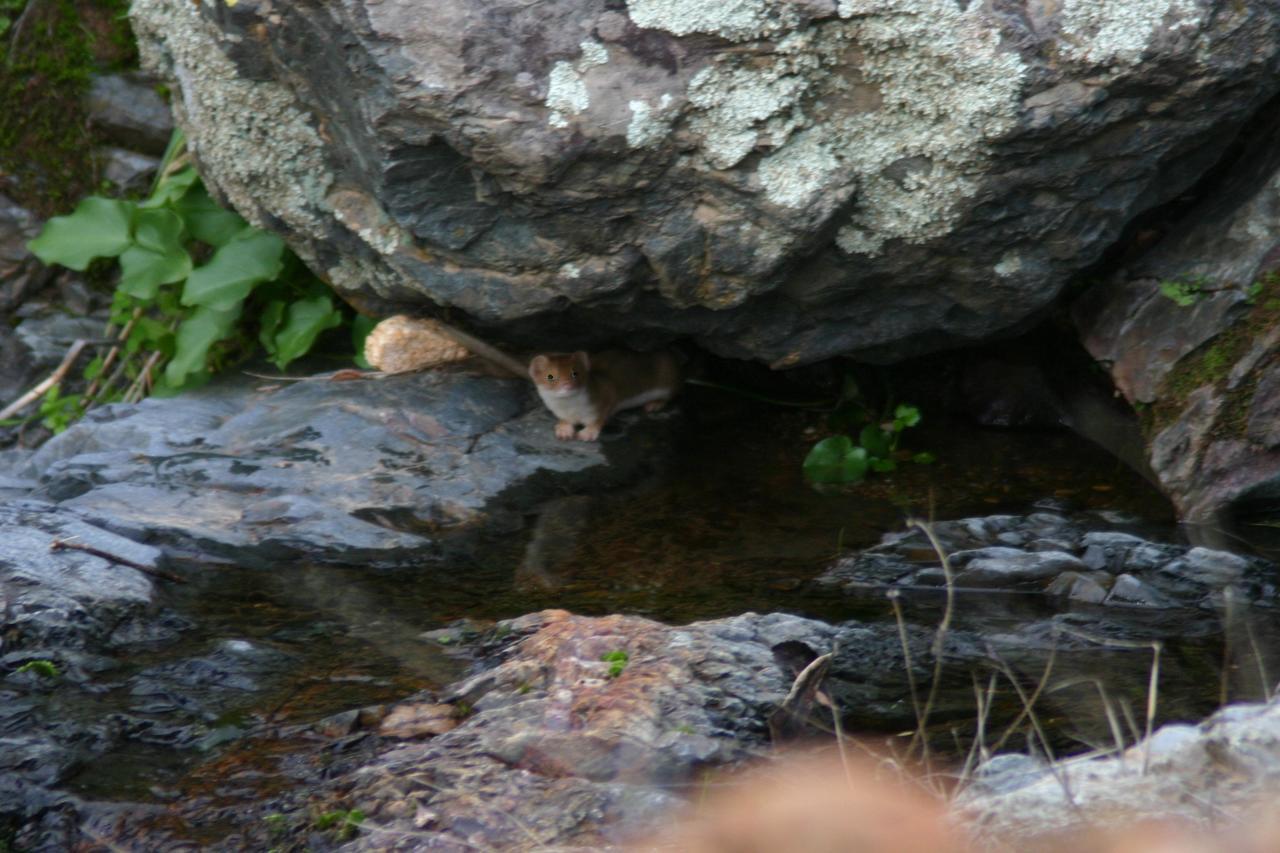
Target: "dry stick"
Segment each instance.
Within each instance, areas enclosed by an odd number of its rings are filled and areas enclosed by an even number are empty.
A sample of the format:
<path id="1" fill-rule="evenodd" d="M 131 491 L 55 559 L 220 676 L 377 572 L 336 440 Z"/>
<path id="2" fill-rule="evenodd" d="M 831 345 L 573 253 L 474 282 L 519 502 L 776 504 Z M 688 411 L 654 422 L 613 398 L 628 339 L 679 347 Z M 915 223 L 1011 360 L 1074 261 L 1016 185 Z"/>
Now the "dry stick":
<path id="1" fill-rule="evenodd" d="M 987 761 L 990 753 L 985 744 L 985 733 L 987 721 L 992 705 L 998 674 L 993 672 L 989 681 L 985 697 L 978 682 L 976 673 L 971 673 L 978 712 L 976 726 L 975 739 L 969 750 L 959 776 L 961 784 L 965 782 L 979 762 Z"/>
<path id="2" fill-rule="evenodd" d="M 1039 698 L 1047 684 L 1056 659 L 1057 643 L 1055 637 L 1044 671 L 1031 696 L 1029 704 L 1023 708 L 1018 717 L 1009 725 L 1004 734 L 992 748 L 992 752 L 998 752 L 1013 732 L 1022 722 L 1026 717 L 1030 709 Z"/>
<path id="3" fill-rule="evenodd" d="M 123 402 L 134 403 L 139 402 L 144 395 L 144 391 L 150 388 L 151 384 L 150 373 L 163 354 L 159 351 L 155 351 L 148 358 L 138 376 L 126 392 L 123 398 Z"/>
<path id="4" fill-rule="evenodd" d="M 922 754 L 927 755 L 926 729 L 927 721 L 940 689 L 943 661 L 943 651 L 953 614 L 955 594 L 953 573 L 949 559 L 936 536 L 930 523 L 915 519 L 909 519 L 907 527 L 917 527 L 925 534 L 938 557 L 944 572 L 946 595 L 943 616 L 936 630 L 932 647 L 934 658 L 934 668 L 928 696 L 918 721 L 918 730 L 912 741 L 913 747 L 918 736 L 922 749 Z"/>
<path id="5" fill-rule="evenodd" d="M 14 415 L 41 397 L 51 388 L 62 380 L 70 369 L 88 342 L 83 339 L 76 339 L 68 350 L 61 363 L 53 372 L 36 386 L 0 411 L 0 421 Z"/>
<path id="6" fill-rule="evenodd" d="M 1123 734 L 1113 706 L 1102 682 L 1097 679 L 1092 679 L 1093 683 L 1098 690 L 1115 744 L 1116 753 L 1121 756 L 1122 762 L 1125 748 Z"/>
<path id="7" fill-rule="evenodd" d="M 1011 683 L 1023 704 L 1028 719 L 1039 740 L 1048 760 L 1048 767 L 1062 788 L 1068 804 L 1076 812 L 1080 811 L 1070 787 L 1068 779 L 1065 774 L 1061 773 L 1055 756 L 1046 733 L 1041 725 L 1022 688 L 1012 671 L 1004 661 L 993 654 L 992 657 L 1005 676 Z"/>
<path id="8" fill-rule="evenodd" d="M 508 354 L 477 338 L 437 319 L 427 318 L 440 334 L 450 339 L 479 356 L 507 370 L 515 375 L 525 379 L 529 378 L 527 366 Z"/>
<path id="9" fill-rule="evenodd" d="M 143 308 L 139 307 L 134 310 L 130 319 L 115 338 L 116 342 L 110 349 L 105 357 L 98 375 L 84 392 L 83 399 L 87 401 L 86 410 L 92 403 L 94 398 L 103 382 L 103 378 L 111 368 L 121 351 L 121 344 L 126 341 L 143 312 Z"/>
<path id="10" fill-rule="evenodd" d="M 919 726 L 922 709 L 919 700 L 917 686 L 915 680 L 907 632 L 904 618 L 899 600 L 900 594 L 898 590 L 892 589 L 885 594 L 892 604 L 894 612 L 904 656 L 905 667 L 914 713 Z"/>
<path id="11" fill-rule="evenodd" d="M 187 583 L 186 579 L 175 574 L 139 563 L 113 553 L 69 540 L 55 539 L 50 545 L 50 550 L 54 551 L 63 550 L 74 550 L 81 551 L 100 558 L 132 568 L 150 576 L 179 583 Z"/>
<path id="12" fill-rule="evenodd" d="M 1142 770 L 1142 775 L 1146 775 L 1149 766 L 1152 730 L 1156 709 L 1158 694 L 1158 684 L 1161 652 L 1164 644 L 1157 640 L 1150 643 L 1153 653 L 1153 661 L 1149 681 L 1146 715 L 1146 723 Z"/>
<path id="13" fill-rule="evenodd" d="M 1273 697 L 1269 677 L 1265 665 L 1265 661 L 1258 644 L 1252 626 L 1252 622 L 1247 612 L 1244 616 L 1244 622 L 1246 633 L 1260 677 L 1260 685 L 1264 695 L 1264 700 L 1269 703 Z"/>

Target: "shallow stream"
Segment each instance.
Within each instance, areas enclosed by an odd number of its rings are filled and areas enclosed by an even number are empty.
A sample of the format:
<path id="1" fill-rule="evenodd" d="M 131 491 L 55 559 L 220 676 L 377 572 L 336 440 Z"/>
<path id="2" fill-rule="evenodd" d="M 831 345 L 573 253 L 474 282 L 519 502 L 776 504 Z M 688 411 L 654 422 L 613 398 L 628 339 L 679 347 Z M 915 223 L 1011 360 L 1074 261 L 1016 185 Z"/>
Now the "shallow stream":
<path id="1" fill-rule="evenodd" d="M 755 611 L 784 611 L 831 621 L 893 622 L 893 609 L 882 591 L 848 595 L 811 583 L 838 555 L 874 544 L 910 516 L 941 519 L 1032 511 L 1037 502 L 1111 514 L 1152 540 L 1178 541 L 1169 506 L 1146 482 L 1102 451 L 1066 432 L 1016 432 L 928 422 L 906 436 L 905 445 L 937 455 L 933 465 L 908 465 L 847 490 L 821 495 L 803 483 L 799 469 L 817 419 L 808 414 L 692 396 L 669 462 L 645 482 L 625 489 L 550 499 L 517 530 L 486 535 L 470 556 L 398 570 L 283 564 L 271 572 L 222 566 L 179 566 L 192 583 L 162 585 L 161 606 L 190 627 L 174 643 L 124 662 L 104 692 L 46 695 L 67 718 L 103 720 L 127 711 L 128 725 L 155 727 L 80 768 L 71 788 L 88 799 L 160 803 L 201 798 L 227 809 L 300 781 L 291 769 L 289 740 L 250 737 L 313 722 L 322 730 L 340 713 L 443 686 L 463 674 L 465 661 L 421 634 L 469 619 L 481 623 L 553 607 L 585 614 L 629 613 L 676 624 Z M 1107 627 L 1112 645 L 1058 657 L 1035 709 L 1059 753 L 1113 744 L 1118 726 L 1126 743 L 1143 728 L 1154 640 L 1162 641 L 1156 721 L 1201 719 L 1225 700 L 1260 699 L 1269 689 L 1280 635 L 1242 603 L 1229 621 L 1208 613 L 1189 622 L 1186 611 L 1127 614 L 1122 628 Z M 958 592 L 954 627 L 990 635 L 1065 609 L 1039 594 Z M 975 713 L 975 680 L 985 686 L 989 674 L 948 670 L 935 721 L 935 750 L 959 760 L 968 748 Z M 900 599 L 907 622 L 932 627 L 942 618 L 941 590 L 903 590 Z M 867 717 L 851 707 L 845 725 L 862 734 L 886 734 L 900 729 L 904 720 Z M 1022 702 L 1006 684 L 995 692 L 991 729 L 1019 714 Z M 1010 666 L 1033 689 L 1047 656 L 1031 652 Z M 1083 626 L 1104 608 L 1074 604 Z M 218 835 L 217 823 L 199 831 Z"/>

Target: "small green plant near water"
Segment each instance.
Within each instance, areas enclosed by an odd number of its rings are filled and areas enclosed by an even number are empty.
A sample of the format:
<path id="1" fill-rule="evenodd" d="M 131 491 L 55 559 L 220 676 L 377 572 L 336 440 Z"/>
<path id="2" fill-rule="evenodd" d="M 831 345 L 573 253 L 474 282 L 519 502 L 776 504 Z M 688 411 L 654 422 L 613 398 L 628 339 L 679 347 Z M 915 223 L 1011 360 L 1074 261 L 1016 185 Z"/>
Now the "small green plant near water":
<path id="1" fill-rule="evenodd" d="M 881 423 L 871 423 L 863 427 L 856 442 L 848 435 L 837 435 L 819 441 L 809 452 L 803 463 L 804 476 L 811 482 L 817 484 L 852 484 L 863 480 L 868 472 L 888 472 L 896 469 L 898 445 L 903 431 L 919 424 L 921 417 L 919 410 L 914 406 L 903 404 L 895 407 L 892 418 Z M 917 464 L 927 464 L 936 460 L 932 453 L 922 452 L 909 457 Z"/>
<path id="2" fill-rule="evenodd" d="M 114 259 L 119 267 L 108 332 L 116 341 L 109 351 L 94 358 L 83 371 L 89 384 L 84 394 L 69 395 L 56 383 L 43 398 L 40 412 L 46 426 L 57 433 L 92 405 L 119 400 L 135 401 L 148 394 L 169 395 L 203 384 L 211 375 L 261 346 L 279 369 L 308 352 L 321 334 L 345 320 L 328 288 L 307 270 L 278 237 L 251 225 L 234 212 L 221 208 L 204 189 L 194 168 L 181 162 L 182 139 L 177 133 L 150 197 L 140 201 L 89 196 L 71 214 L 50 219 L 28 248 L 44 262 L 83 271 L 104 259 Z"/>
<path id="3" fill-rule="evenodd" d="M 15 670 L 16 674 L 31 672 L 45 678 L 57 678 L 61 674 L 59 668 L 51 661 L 43 659 L 39 659 L 30 661 L 22 665 Z"/>
<path id="4" fill-rule="evenodd" d="M 1238 291 L 1244 294 L 1246 302 L 1251 305 L 1262 295 L 1266 282 L 1260 280 L 1242 288 L 1234 286 L 1214 287 L 1209 279 L 1201 276 L 1188 279 L 1172 279 L 1159 281 L 1158 287 L 1160 294 L 1182 307 L 1190 307 L 1212 294 L 1229 291 Z"/>
<path id="5" fill-rule="evenodd" d="M 364 813 L 358 809 L 336 810 L 323 813 L 317 816 L 314 822 L 315 828 L 320 831 L 334 830 L 336 837 L 339 841 L 344 841 L 354 838 L 365 818 Z"/>
<path id="6" fill-rule="evenodd" d="M 607 673 L 608 679 L 614 679 L 621 675 L 625 669 L 629 661 L 629 656 L 627 652 L 623 650 L 614 650 L 605 653 L 601 658 L 602 661 L 610 664 Z"/>

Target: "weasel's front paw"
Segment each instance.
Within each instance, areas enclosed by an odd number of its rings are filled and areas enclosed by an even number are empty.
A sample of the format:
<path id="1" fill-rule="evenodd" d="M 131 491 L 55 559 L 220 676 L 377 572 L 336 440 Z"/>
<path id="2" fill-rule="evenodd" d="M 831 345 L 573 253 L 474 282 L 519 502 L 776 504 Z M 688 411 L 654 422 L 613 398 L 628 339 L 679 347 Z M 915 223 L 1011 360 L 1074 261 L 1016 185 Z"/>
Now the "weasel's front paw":
<path id="1" fill-rule="evenodd" d="M 574 438 L 575 430 L 575 425 L 569 421 L 561 421 L 556 424 L 555 433 L 556 437 L 561 440 L 570 440 Z"/>
<path id="2" fill-rule="evenodd" d="M 660 399 L 658 400 L 653 400 L 643 405 L 643 410 L 648 413 L 656 412 L 664 408 L 668 401 L 665 399 Z"/>
<path id="3" fill-rule="evenodd" d="M 597 425 L 586 425 L 577 435 L 577 439 L 584 441 L 594 441 L 598 439 L 601 431 L 601 427 Z"/>

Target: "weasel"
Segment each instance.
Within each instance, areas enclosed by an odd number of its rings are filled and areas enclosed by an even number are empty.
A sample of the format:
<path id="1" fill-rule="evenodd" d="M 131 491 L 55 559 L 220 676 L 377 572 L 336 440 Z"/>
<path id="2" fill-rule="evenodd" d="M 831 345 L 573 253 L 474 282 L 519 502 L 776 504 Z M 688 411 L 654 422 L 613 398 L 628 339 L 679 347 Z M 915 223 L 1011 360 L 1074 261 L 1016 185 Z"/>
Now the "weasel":
<path id="1" fill-rule="evenodd" d="M 597 440 L 604 425 L 613 414 L 622 409 L 643 406 L 646 411 L 656 411 L 674 396 L 682 381 L 680 365 L 675 355 L 668 351 L 646 353 L 613 350 L 590 354 L 585 352 L 540 354 L 531 360 L 528 371 L 544 403 L 558 419 L 554 434 L 560 439 Z"/>

